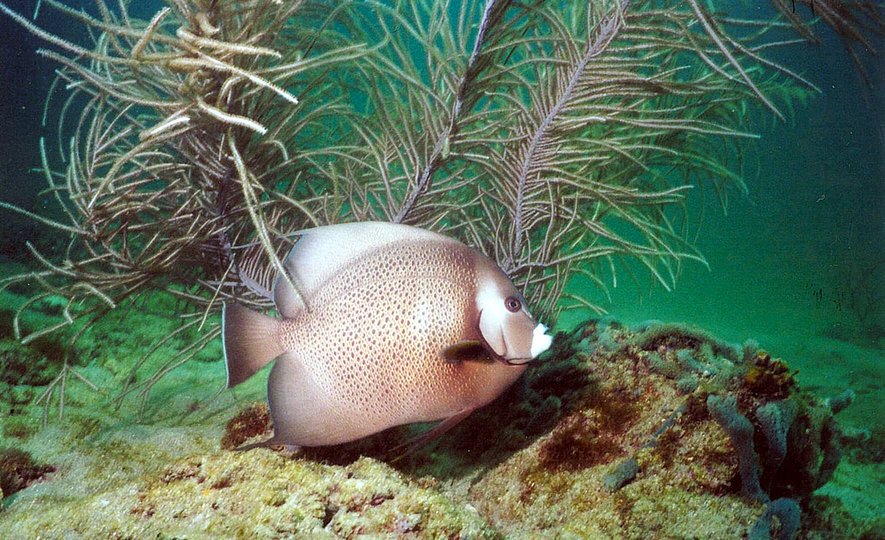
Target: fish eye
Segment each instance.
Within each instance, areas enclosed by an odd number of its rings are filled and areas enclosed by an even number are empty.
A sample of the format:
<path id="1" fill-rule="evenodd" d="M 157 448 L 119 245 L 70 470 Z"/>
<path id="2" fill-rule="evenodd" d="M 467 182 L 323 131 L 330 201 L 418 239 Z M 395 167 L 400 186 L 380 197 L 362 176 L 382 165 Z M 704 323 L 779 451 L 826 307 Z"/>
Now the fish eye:
<path id="1" fill-rule="evenodd" d="M 521 302 L 516 297 L 510 296 L 505 299 L 505 307 L 511 312 L 518 312 L 521 308 Z"/>

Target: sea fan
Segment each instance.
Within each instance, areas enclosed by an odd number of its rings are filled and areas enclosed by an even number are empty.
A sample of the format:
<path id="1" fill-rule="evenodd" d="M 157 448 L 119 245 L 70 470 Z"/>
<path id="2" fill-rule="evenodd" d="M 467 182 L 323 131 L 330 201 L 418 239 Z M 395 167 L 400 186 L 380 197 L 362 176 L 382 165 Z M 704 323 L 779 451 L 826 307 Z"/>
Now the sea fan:
<path id="1" fill-rule="evenodd" d="M 95 37 L 90 45 L 76 45 L 46 32 L 0 3 L 0 9 L 53 47 L 38 54 L 61 64 L 51 97 L 66 91 L 56 142 L 41 140 L 44 176 L 66 219 L 65 223 L 2 203 L 70 236 L 64 255 L 50 258 L 30 248 L 44 269 L 5 280 L 0 287 L 36 280 L 42 289 L 22 310 L 50 295 L 66 299 L 60 323 L 23 337 L 25 341 L 68 327 L 73 342 L 107 311 L 149 294 L 165 293 L 180 299 L 181 334 L 195 333 L 194 344 L 176 357 L 148 367 L 151 348 L 122 377 L 118 403 L 136 391 L 144 404 L 154 383 L 219 335 L 215 314 L 225 298 L 265 308 L 268 302 L 256 293 L 278 271 L 289 280 L 278 259 L 302 228 L 336 222 L 375 219 L 414 224 L 457 237 L 491 255 L 526 293 L 537 316 L 553 321 L 568 278 L 578 272 L 591 276 L 602 291 L 624 261 L 638 261 L 666 288 L 674 282 L 681 260 L 704 260 L 687 241 L 683 199 L 693 184 L 710 184 L 724 199 L 728 186 L 743 187 L 739 166 L 743 142 L 756 136 L 745 129 L 747 107 L 755 104 L 775 114 L 814 87 L 800 76 L 764 57 L 767 48 L 792 42 L 777 35 L 784 22 L 733 18 L 700 2 L 607 0 L 594 2 L 487 0 L 449 4 L 427 0 L 328 3 L 257 1 L 176 0 L 148 21 L 138 21 L 99 0 L 99 18 L 48 0 L 47 6 L 87 26 Z M 48 409 L 57 389 L 61 413 L 65 381 L 72 376 L 92 385 L 67 364 L 40 399 Z M 601 309 L 589 298 L 575 298 L 575 305 Z"/>
<path id="2" fill-rule="evenodd" d="M 341 10 L 333 17 L 344 42 L 378 43 L 372 54 L 340 69 L 357 78 L 339 77 L 358 88 L 351 132 L 358 139 L 319 172 L 350 187 L 347 211 L 360 219 L 392 220 L 440 230 L 484 249 L 522 286 L 541 318 L 554 319 L 563 288 L 573 271 L 584 272 L 605 288 L 595 264 L 603 263 L 612 279 L 620 256 L 640 261 L 665 288 L 673 283 L 681 259 L 704 260 L 685 240 L 684 220 L 678 209 L 691 180 L 711 183 L 724 198 L 726 185 L 744 186 L 739 172 L 729 165 L 740 158 L 740 140 L 756 137 L 742 129 L 747 104 L 756 101 L 780 115 L 774 101 L 786 103 L 802 93 L 796 85 L 814 88 L 805 79 L 755 53 L 776 27 L 771 21 L 736 20 L 713 14 L 696 2 L 659 6 L 655 3 L 618 1 L 582 3 L 488 1 L 481 5 L 463 4 L 459 12 L 418 1 Z M 480 13 L 476 33 L 465 30 L 472 13 Z M 576 304 L 600 310 L 584 297 Z"/>

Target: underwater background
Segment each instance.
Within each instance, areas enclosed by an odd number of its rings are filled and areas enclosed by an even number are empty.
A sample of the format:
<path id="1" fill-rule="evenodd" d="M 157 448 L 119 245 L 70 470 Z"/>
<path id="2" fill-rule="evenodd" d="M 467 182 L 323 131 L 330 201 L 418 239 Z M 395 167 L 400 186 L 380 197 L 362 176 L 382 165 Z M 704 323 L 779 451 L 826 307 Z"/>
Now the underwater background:
<path id="1" fill-rule="evenodd" d="M 731 191 L 725 213 L 711 189 L 696 188 L 687 201 L 695 244 L 710 266 L 691 261 L 680 262 L 676 285 L 671 292 L 641 275 L 634 280 L 622 275 L 609 300 L 578 275 L 567 288 L 593 296 L 614 320 L 632 327 L 653 320 L 694 325 L 731 344 L 754 338 L 762 348 L 787 363 L 801 387 L 822 399 L 851 388 L 857 396 L 837 418 L 846 430 L 866 433 L 863 444 L 876 459 L 843 459 L 832 480 L 820 492 L 840 500 L 864 524 L 851 530 L 868 538 L 885 538 L 885 469 L 882 464 L 885 418 L 882 412 L 885 380 L 885 71 L 881 57 L 885 44 L 881 35 L 872 36 L 879 55 L 862 54 L 866 81 L 830 27 L 815 28 L 822 43 L 798 45 L 772 54 L 773 58 L 808 78 L 821 89 L 781 121 L 752 110 L 753 129 L 762 136 L 752 144 L 742 168 L 747 194 Z M 39 136 L 55 136 L 42 125 L 44 98 L 53 77 L 54 63 L 33 53 L 44 43 L 4 16 L 0 25 L 0 200 L 40 214 L 48 209 L 40 163 Z M 225 379 L 218 346 L 202 352 L 199 367 L 174 372 L 151 397 L 153 410 L 183 406 L 212 397 L 217 411 L 202 418 L 207 424 L 219 424 L 231 405 L 218 405 L 215 392 Z M 8 211 L 0 215 L 0 272 L 7 275 L 35 264 L 23 242 L 51 246 L 53 231 Z M 145 313 L 131 313 L 139 322 L 127 331 L 112 323 L 113 343 L 105 335 L 86 347 L 97 357 L 112 349 L 120 362 L 139 355 L 151 338 L 171 328 L 153 313 L 169 306 L 154 306 Z M 123 435 L 92 434 L 96 443 L 132 437 L 188 454 L 171 414 L 159 422 L 167 434 L 157 435 L 150 422 L 134 422 L 130 413 L 110 413 L 96 425 L 138 424 Z M 24 438 L 3 432 L 0 448 L 26 448 L 44 463 L 66 464 L 64 447 L 38 448 L 62 428 L 55 420 L 43 431 L 30 427 L 37 422 L 23 420 Z M 360 460 L 341 478 L 363 475 L 367 482 L 391 482 L 390 497 L 411 480 L 389 479 L 376 462 Z M 44 7 L 38 21 L 44 29 L 74 39 L 78 36 L 67 19 Z M 565 311 L 557 321 L 556 331 L 570 332 L 586 323 L 591 311 Z M 431 535 L 428 521 L 410 524 L 415 512 L 404 511 L 395 534 Z M 201 466 L 244 475 L 252 453 L 234 456 L 235 464 L 203 461 Z M 161 7 L 160 2 L 133 2 L 131 15 L 147 20 Z M 312 469 L 295 473 L 286 482 L 325 482 L 322 471 Z M 262 400 L 260 383 L 232 399 L 238 406 Z M 81 417 L 100 417 L 104 408 L 72 396 L 72 407 L 92 408 Z M 18 13 L 31 14 L 34 3 L 10 0 L 7 5 Z M 176 464 L 164 474 L 187 477 L 191 464 Z M 449 499 L 429 502 L 454 516 Z M 9 313 L 21 300 L 5 296 L 3 311 Z M 253 480 L 261 491 L 261 483 L 284 482 L 272 476 Z M 259 459 L 269 468 L 281 466 L 263 453 Z M 15 497 L 6 497 L 4 511 L 15 508 Z M 217 528 L 205 537 L 235 535 Z M 52 484 L 52 474 L 28 490 Z M 768 4 L 743 8 L 749 10 L 774 10 Z M 472 523 L 473 516 L 457 516 L 458 523 Z M 184 537 L 201 537 L 191 529 L 182 529 Z M 681 537 L 672 531 L 647 537 Z M 8 518 L 0 511 L 0 527 L 11 524 Z M 147 519 L 136 512 L 118 519 Z M 17 408 L 39 420 L 39 411 Z M 483 537 L 488 532 L 478 525 L 474 536 Z M 434 491 L 436 479 L 419 488 Z M 113 314 L 124 326 L 127 314 Z M 94 5 L 85 2 L 84 9 L 94 13 Z M 721 506 L 720 513 L 740 512 Z M 16 409 L 4 406 L 4 416 Z"/>

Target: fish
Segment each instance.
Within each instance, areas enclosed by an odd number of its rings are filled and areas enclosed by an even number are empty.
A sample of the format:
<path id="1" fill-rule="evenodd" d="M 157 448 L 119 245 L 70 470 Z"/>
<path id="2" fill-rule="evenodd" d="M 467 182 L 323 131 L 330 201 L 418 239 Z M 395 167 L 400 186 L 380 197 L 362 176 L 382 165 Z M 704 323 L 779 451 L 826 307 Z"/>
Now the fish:
<path id="1" fill-rule="evenodd" d="M 354 441 L 396 426 L 420 422 L 440 422 L 411 445 L 412 450 L 439 436 L 479 408 L 491 402 L 518 379 L 531 361 L 551 346 L 552 338 L 528 310 L 526 300 L 509 278 L 490 258 L 455 239 L 417 227 L 383 222 L 358 222 L 323 226 L 298 232 L 296 243 L 282 262 L 288 277 L 277 274 L 270 290 L 279 317 L 262 314 L 235 302 L 225 302 L 222 312 L 222 336 L 228 388 L 238 385 L 273 361 L 267 384 L 268 402 L 273 423 L 273 437 L 258 444 L 309 447 L 334 445 Z"/>

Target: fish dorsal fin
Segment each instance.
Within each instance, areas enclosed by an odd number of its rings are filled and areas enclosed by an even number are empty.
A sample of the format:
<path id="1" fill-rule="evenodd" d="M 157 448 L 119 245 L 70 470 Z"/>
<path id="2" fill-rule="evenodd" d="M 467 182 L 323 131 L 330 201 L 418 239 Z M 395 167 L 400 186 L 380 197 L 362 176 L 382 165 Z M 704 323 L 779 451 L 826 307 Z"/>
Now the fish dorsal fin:
<path id="1" fill-rule="evenodd" d="M 440 354 L 446 362 L 453 364 L 472 361 L 473 362 L 490 363 L 495 360 L 484 345 L 479 340 L 463 340 L 442 350 Z"/>
<path id="2" fill-rule="evenodd" d="M 294 282 L 300 285 L 301 291 L 295 292 L 287 280 L 277 276 L 273 286 L 273 296 L 277 309 L 282 316 L 289 318 L 295 317 L 304 307 L 302 296 L 309 303 L 316 292 L 326 281 L 344 268 L 368 253 L 395 242 L 412 240 L 417 241 L 436 241 L 453 243 L 457 241 L 433 232 L 405 225 L 383 222 L 356 222 L 318 227 L 297 232 L 298 240 L 285 259 L 284 264 Z"/>

